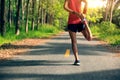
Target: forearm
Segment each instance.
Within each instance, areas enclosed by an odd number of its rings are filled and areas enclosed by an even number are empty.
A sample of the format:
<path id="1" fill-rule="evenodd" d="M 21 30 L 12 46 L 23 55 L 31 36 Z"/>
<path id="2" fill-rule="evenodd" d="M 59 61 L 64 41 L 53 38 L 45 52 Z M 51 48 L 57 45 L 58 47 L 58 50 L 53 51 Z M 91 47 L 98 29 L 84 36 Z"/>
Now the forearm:
<path id="1" fill-rule="evenodd" d="M 83 11 L 83 14 L 86 14 L 87 12 L 88 7 L 88 3 L 87 0 L 83 0 L 84 4 L 85 3 Z"/>
<path id="2" fill-rule="evenodd" d="M 79 16 L 82 21 L 85 21 L 85 16 L 87 12 L 88 4 L 87 0 L 82 0 L 85 4 L 83 9 L 83 13 L 79 13 L 81 14 Z"/>
<path id="3" fill-rule="evenodd" d="M 68 7 L 69 0 L 65 0 L 64 7 L 64 9 L 70 13 L 74 13 L 74 11 Z"/>
<path id="4" fill-rule="evenodd" d="M 82 20 L 86 17 L 84 17 L 84 13 L 86 13 L 87 9 L 87 2 L 88 1 L 84 0 L 83 1 L 85 4 L 84 8 L 83 13 L 76 12 L 73 10 L 69 8 L 68 3 L 69 5 L 69 0 L 65 0 L 64 7 L 64 9 L 70 13 L 72 13 L 76 15 L 77 16 Z"/>
<path id="5" fill-rule="evenodd" d="M 68 8 L 64 7 L 65 10 L 70 13 L 76 13 L 74 11 Z"/>

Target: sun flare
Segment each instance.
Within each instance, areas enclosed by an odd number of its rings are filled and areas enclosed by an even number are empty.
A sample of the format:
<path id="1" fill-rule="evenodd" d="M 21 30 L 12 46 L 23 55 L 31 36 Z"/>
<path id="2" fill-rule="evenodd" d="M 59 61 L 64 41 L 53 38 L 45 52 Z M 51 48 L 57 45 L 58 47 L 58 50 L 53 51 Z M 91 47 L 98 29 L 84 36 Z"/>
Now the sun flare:
<path id="1" fill-rule="evenodd" d="M 88 0 L 88 8 L 94 8 L 101 7 L 105 6 L 106 3 L 101 0 Z"/>

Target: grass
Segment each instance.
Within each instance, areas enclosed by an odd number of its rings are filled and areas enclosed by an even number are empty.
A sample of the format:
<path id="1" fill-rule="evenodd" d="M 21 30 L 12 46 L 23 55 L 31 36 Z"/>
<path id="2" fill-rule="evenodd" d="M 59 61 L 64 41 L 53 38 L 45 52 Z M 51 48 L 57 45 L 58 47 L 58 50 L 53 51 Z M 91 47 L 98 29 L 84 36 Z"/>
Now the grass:
<path id="1" fill-rule="evenodd" d="M 102 23 L 94 25 L 91 26 L 91 30 L 93 34 L 94 35 L 98 37 L 100 39 L 105 41 L 110 44 L 114 46 L 120 45 L 120 31 L 119 27 L 118 29 L 116 25 L 108 22 L 102 22 Z"/>
<path id="2" fill-rule="evenodd" d="M 28 33 L 25 33 L 25 30 L 21 30 L 20 35 L 18 35 L 18 36 L 14 34 L 14 28 L 12 28 L 8 31 L 6 33 L 5 37 L 1 37 L 0 35 L 0 45 L 4 44 L 5 43 L 10 43 L 15 41 L 20 40 L 27 38 L 47 38 L 53 35 L 58 34 L 61 30 L 57 27 L 50 25 L 46 24 L 39 27 L 41 28 L 39 30 L 31 31 L 30 29 Z"/>

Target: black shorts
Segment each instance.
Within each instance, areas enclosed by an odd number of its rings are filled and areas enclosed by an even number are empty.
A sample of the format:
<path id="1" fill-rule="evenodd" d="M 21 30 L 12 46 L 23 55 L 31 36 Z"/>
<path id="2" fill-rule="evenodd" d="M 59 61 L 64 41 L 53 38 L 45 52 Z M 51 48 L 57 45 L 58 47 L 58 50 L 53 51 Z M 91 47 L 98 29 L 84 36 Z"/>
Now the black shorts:
<path id="1" fill-rule="evenodd" d="M 81 23 L 77 24 L 68 24 L 68 30 L 72 31 L 73 32 L 80 32 L 84 30 L 85 28 L 85 26 Z"/>

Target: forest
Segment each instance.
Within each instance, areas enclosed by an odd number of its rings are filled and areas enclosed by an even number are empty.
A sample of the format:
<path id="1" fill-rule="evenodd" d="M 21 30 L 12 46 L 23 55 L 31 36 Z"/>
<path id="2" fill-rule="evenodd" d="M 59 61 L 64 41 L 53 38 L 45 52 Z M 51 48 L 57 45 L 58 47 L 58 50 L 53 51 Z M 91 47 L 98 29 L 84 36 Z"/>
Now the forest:
<path id="1" fill-rule="evenodd" d="M 3 41 L 8 42 L 13 41 L 17 39 L 22 39 L 28 37 L 41 37 L 41 36 L 45 37 L 43 33 L 48 33 L 47 35 L 51 34 L 52 33 L 56 34 L 57 33 L 60 31 L 64 30 L 67 23 L 67 19 L 68 13 L 63 9 L 64 0 L 0 0 L 0 40 L 1 38 L 0 44 L 2 44 L 5 42 Z M 104 40 L 111 43 L 109 44 L 118 45 L 120 44 L 120 38 L 119 40 L 120 34 L 120 11 L 120 0 L 100 0 L 106 3 L 103 7 L 92 8 L 88 8 L 88 11 L 86 17 L 89 23 L 91 29 L 94 35 L 97 36 L 103 40 Z M 41 35 L 39 34 L 37 33 L 41 33 Z M 116 38 L 113 38 L 114 37 Z"/>

